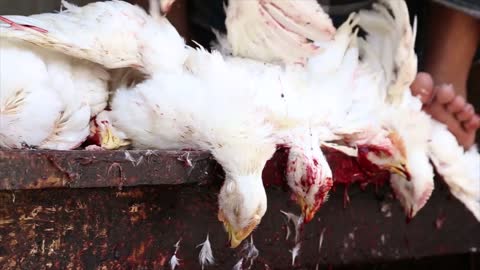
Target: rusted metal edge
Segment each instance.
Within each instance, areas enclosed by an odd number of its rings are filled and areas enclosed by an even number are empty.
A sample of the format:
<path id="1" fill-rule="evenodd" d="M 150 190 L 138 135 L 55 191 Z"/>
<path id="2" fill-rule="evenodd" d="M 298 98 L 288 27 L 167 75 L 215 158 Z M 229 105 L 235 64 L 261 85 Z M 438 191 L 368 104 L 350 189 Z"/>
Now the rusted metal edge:
<path id="1" fill-rule="evenodd" d="M 123 151 L 87 151 L 83 150 L 65 151 L 43 150 L 0 150 L 0 190 L 59 188 L 79 188 L 112 187 L 149 185 L 172 185 L 192 183 L 201 183 L 217 178 L 221 170 L 210 154 L 206 152 L 194 151 L 127 150 Z"/>

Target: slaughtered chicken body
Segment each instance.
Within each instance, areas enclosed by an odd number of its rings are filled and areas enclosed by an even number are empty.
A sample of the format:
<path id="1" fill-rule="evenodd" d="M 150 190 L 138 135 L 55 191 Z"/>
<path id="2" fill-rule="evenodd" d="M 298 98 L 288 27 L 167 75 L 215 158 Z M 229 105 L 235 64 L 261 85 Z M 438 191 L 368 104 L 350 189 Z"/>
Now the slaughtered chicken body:
<path id="1" fill-rule="evenodd" d="M 421 111 L 421 102 L 415 97 L 411 96 L 409 88 L 416 74 L 417 60 L 413 49 L 415 38 L 415 24 L 412 30 L 405 1 L 382 0 L 374 4 L 372 10 L 363 10 L 353 15 L 336 31 L 329 31 L 330 37 L 325 40 L 325 29 L 331 28 L 331 22 L 325 19 L 319 24 L 302 24 L 303 19 L 310 17 L 305 11 L 302 18 L 289 16 L 301 11 L 304 5 L 293 6 L 294 1 L 258 1 L 230 1 L 227 11 L 227 37 L 220 37 L 218 47 L 223 51 L 239 56 L 288 65 L 297 62 L 303 63 L 311 77 L 323 77 L 331 69 L 336 74 L 344 73 L 343 77 L 337 77 L 330 93 L 322 92 L 327 89 L 321 81 L 316 85 L 318 92 L 314 98 L 319 112 L 324 110 L 322 126 L 329 128 L 337 141 L 342 141 L 355 149 L 356 154 L 363 171 L 392 171 L 391 185 L 410 219 L 424 206 L 433 190 L 433 169 L 428 160 L 432 159 L 437 167 L 448 168 L 459 168 L 452 159 L 442 158 L 448 165 L 439 163 L 440 146 L 435 150 L 432 127 L 437 123 Z M 478 188 L 480 178 L 478 161 L 479 155 L 476 148 L 465 153 L 455 150 L 469 172 L 444 169 L 441 173 L 447 182 L 457 178 L 462 188 L 451 186 L 454 190 L 462 190 L 458 197 L 478 218 L 479 210 L 479 198 L 476 192 L 466 194 L 466 190 Z M 273 42 L 261 35 L 257 38 L 245 33 L 249 28 L 279 39 Z M 311 39 L 313 44 L 322 44 L 322 50 L 307 49 L 302 42 L 290 42 Z M 366 32 L 366 38 L 361 38 L 348 34 L 356 25 Z M 357 53 L 359 57 L 352 57 L 353 72 L 348 73 L 348 56 Z M 291 176 L 293 182 L 300 182 L 306 175 Z M 452 147 L 459 147 L 455 140 L 445 140 Z M 270 23 L 273 17 L 278 24 L 280 17 L 285 23 L 279 25 Z M 320 138 L 320 145 L 330 140 L 326 138 Z M 335 109 L 327 110 L 329 104 L 335 104 Z M 301 1 L 313 6 L 315 1 Z M 313 37 L 312 31 L 316 31 L 318 42 Z M 265 12 L 254 12 L 259 6 Z M 291 47 L 287 50 L 281 48 L 285 44 Z M 296 34 L 294 39 L 285 33 Z M 342 27 L 347 34 L 342 36 Z M 265 5 L 270 5 L 270 9 L 265 9 Z M 351 82 L 345 87 L 343 82 Z M 322 120 L 322 112 L 317 117 Z M 449 133 L 445 129 L 439 132 Z M 253 52 L 252 47 L 259 48 Z M 321 8 L 314 11 L 321 12 Z M 337 99 L 330 97 L 337 95 Z"/>
<path id="2" fill-rule="evenodd" d="M 111 68 L 131 68 L 149 74 L 158 69 L 172 71 L 168 67 L 180 67 L 184 60 L 185 50 L 183 40 L 165 18 L 155 20 L 140 8 L 121 1 L 93 3 L 84 7 L 78 7 L 62 1 L 66 9 L 58 13 L 48 13 L 29 16 L 0 16 L 0 36 L 2 40 L 0 46 L 2 74 L 0 78 L 1 89 L 0 112 L 0 145 L 9 148 L 27 147 L 65 150 L 77 148 L 86 140 L 90 132 L 89 121 L 107 106 Z M 28 72 L 33 77 L 29 80 L 24 80 L 21 74 L 11 67 L 19 65 L 28 68 Z M 176 48 L 168 52 L 156 53 L 152 50 L 157 43 Z M 162 65 L 166 59 L 171 63 L 181 63 L 177 65 Z"/>
<path id="3" fill-rule="evenodd" d="M 255 111 L 256 107 L 249 105 L 258 91 L 252 87 L 246 87 L 241 82 L 247 80 L 240 70 L 236 71 L 228 67 L 220 55 L 200 50 L 194 51 L 189 59 L 191 71 L 186 71 L 182 74 L 155 74 L 149 79 L 130 89 L 121 87 L 114 95 L 108 115 L 113 128 L 121 131 L 131 140 L 134 147 L 144 149 L 148 148 L 167 149 L 196 149 L 210 151 L 226 172 L 226 178 L 219 195 L 219 220 L 223 222 L 230 238 L 232 247 L 238 246 L 255 228 L 260 222 L 267 208 L 266 195 L 261 176 L 264 166 L 276 150 L 276 146 L 271 126 Z M 210 104 L 213 99 L 218 102 L 214 107 Z M 189 98 L 190 102 L 185 102 L 185 97 Z M 198 60 L 200 65 L 193 64 Z M 217 76 L 222 78 L 220 82 Z"/>

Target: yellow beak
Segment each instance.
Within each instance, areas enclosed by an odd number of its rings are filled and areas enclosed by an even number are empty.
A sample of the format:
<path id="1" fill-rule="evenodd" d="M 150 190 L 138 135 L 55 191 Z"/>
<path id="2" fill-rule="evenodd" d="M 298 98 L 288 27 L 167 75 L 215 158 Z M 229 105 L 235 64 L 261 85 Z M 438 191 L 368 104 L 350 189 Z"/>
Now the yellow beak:
<path id="1" fill-rule="evenodd" d="M 301 208 L 304 219 L 304 223 L 307 223 L 311 221 L 314 217 L 316 212 L 315 209 L 314 209 L 306 204 L 305 199 L 302 197 L 298 197 L 297 200 L 298 203 Z"/>
<path id="2" fill-rule="evenodd" d="M 230 246 L 231 248 L 235 248 L 239 246 L 241 243 L 248 235 L 244 237 L 241 237 L 241 233 L 234 230 L 233 229 L 228 223 L 224 223 L 225 228 L 229 236 Z"/>
<path id="3" fill-rule="evenodd" d="M 394 165 L 390 167 L 390 172 L 396 174 L 397 174 L 403 177 L 407 180 L 410 181 L 410 175 L 406 166 L 404 162 L 400 162 L 399 165 Z"/>
<path id="4" fill-rule="evenodd" d="M 111 132 L 110 128 L 107 127 L 105 130 L 100 132 L 101 139 L 100 144 L 101 142 L 101 147 L 108 150 L 114 150 L 124 146 L 126 146 L 130 144 L 130 142 L 123 140 L 116 136 Z"/>
<path id="5" fill-rule="evenodd" d="M 229 237 L 230 245 L 231 248 L 235 248 L 239 246 L 242 242 L 245 239 L 251 234 L 258 224 L 260 222 L 253 222 L 251 223 L 246 227 L 238 231 L 236 231 L 224 217 L 223 213 L 220 211 L 218 215 L 218 219 L 223 222 L 224 227 Z"/>

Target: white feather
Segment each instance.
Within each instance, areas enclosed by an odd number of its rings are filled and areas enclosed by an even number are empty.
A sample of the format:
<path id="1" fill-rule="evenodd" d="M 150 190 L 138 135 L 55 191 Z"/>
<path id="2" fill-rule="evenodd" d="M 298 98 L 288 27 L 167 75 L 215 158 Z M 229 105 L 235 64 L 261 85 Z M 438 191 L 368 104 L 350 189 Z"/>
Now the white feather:
<path id="1" fill-rule="evenodd" d="M 220 210 L 236 231 L 253 224 L 257 224 L 266 211 L 266 195 L 261 179 L 261 173 L 266 162 L 273 154 L 276 148 L 276 142 L 271 124 L 267 122 L 256 104 L 258 87 L 250 77 L 246 68 L 229 64 L 219 53 L 209 53 L 203 50 L 191 50 L 186 64 L 187 70 L 181 73 L 156 73 L 149 79 L 131 88 L 121 88 L 113 96 L 110 115 L 113 127 L 127 135 L 132 140 L 133 146 L 138 148 L 175 149 L 196 149 L 210 151 L 225 170 L 227 178 L 219 196 Z"/>
<path id="2" fill-rule="evenodd" d="M 299 255 L 301 247 L 301 242 L 300 242 L 296 244 L 292 250 L 290 250 L 290 252 L 292 255 L 292 266 L 296 265 L 295 264 L 296 259 Z"/>
<path id="3" fill-rule="evenodd" d="M 214 258 L 209 239 L 209 238 L 208 234 L 207 237 L 205 241 L 197 246 L 197 247 L 201 246 L 202 247 L 199 254 L 199 262 L 203 270 L 205 266 L 213 265 L 214 263 Z"/>
<path id="4" fill-rule="evenodd" d="M 287 63 L 304 62 L 306 58 L 322 50 L 314 44 L 313 41 L 325 41 L 330 39 L 335 31 L 332 22 L 315 0 L 309 0 L 300 2 L 271 0 L 265 1 L 249 1 L 235 0 L 229 2 L 226 12 L 226 20 L 228 47 L 224 46 L 223 51 L 227 51 L 230 47 L 233 55 L 252 58 L 268 62 L 282 62 Z"/>
<path id="5" fill-rule="evenodd" d="M 392 175 L 390 182 L 393 189 L 409 217 L 413 217 L 425 204 L 429 198 L 434 188 L 433 175 L 433 169 L 429 162 L 427 154 L 427 147 L 430 137 L 434 135 L 431 129 L 431 119 L 422 110 L 422 104 L 418 99 L 412 96 L 409 87 L 415 77 L 417 70 L 417 58 L 414 51 L 415 31 L 411 26 L 407 7 L 405 1 L 382 0 L 373 5 L 373 10 L 363 10 L 358 13 L 359 26 L 367 32 L 365 39 L 359 38 L 358 43 L 363 63 L 365 63 L 367 72 L 377 74 L 376 86 L 378 90 L 376 94 L 383 102 L 378 107 L 380 112 L 378 119 L 383 127 L 396 134 L 397 142 L 390 140 L 396 150 L 398 156 L 403 156 L 406 162 L 406 167 L 411 177 L 410 182 L 398 175 Z M 394 160 L 399 160 L 393 155 Z"/>
<path id="6" fill-rule="evenodd" d="M 457 143 L 456 139 L 448 130 L 445 125 L 438 122 L 434 122 L 433 134 L 434 133 L 429 144 L 429 154 L 437 170 L 449 187 L 452 194 L 466 206 L 472 213 L 479 222 L 480 220 L 480 155 L 476 146 L 472 146 L 467 152 Z"/>
<path id="7" fill-rule="evenodd" d="M 176 256 L 175 253 L 171 258 L 169 262 L 170 266 L 170 268 L 171 270 L 175 270 L 176 267 L 180 265 L 179 260 Z"/>
<path id="8" fill-rule="evenodd" d="M 5 146 L 19 148 L 23 143 L 32 146 L 43 148 L 64 150 L 76 148 L 85 140 L 89 132 L 89 123 L 91 116 L 105 108 L 108 96 L 107 87 L 108 74 L 102 69 L 92 64 L 78 61 L 63 55 L 20 42 L 3 41 L 0 45 L 0 63 L 2 72 L 0 76 L 2 108 L 0 114 L 2 125 L 2 136 L 7 142 L 1 142 Z M 16 66 L 30 66 L 30 80 L 24 80 L 14 68 Z"/>
<path id="9" fill-rule="evenodd" d="M 243 258 L 242 258 L 233 266 L 232 270 L 241 270 L 243 267 Z"/>
<path id="10" fill-rule="evenodd" d="M 298 243 L 300 239 L 300 231 L 303 224 L 303 218 L 302 216 L 298 216 L 292 213 L 283 211 L 279 211 L 287 217 L 287 227 L 289 222 L 290 222 L 293 224 L 295 231 L 295 243 Z"/>
<path id="11" fill-rule="evenodd" d="M 320 254 L 321 249 L 323 245 L 325 230 L 326 232 L 326 228 L 324 228 L 321 232 L 320 234 L 318 248 L 318 253 Z"/>
<path id="12" fill-rule="evenodd" d="M 33 26 L 47 31 L 39 31 L 29 27 L 11 27 L 3 22 L 1 26 L 0 37 L 25 41 L 81 59 L 89 60 L 111 69 L 115 68 L 132 67 L 139 69 L 146 73 L 151 74 L 156 70 L 169 71 L 180 71 L 185 58 L 187 50 L 183 39 L 165 17 L 153 18 L 140 8 L 123 1 L 113 0 L 115 1 L 95 2 L 82 7 L 78 7 L 63 1 L 66 10 L 59 13 L 47 13 L 28 16 L 4 16 L 5 18 L 18 24 Z"/>

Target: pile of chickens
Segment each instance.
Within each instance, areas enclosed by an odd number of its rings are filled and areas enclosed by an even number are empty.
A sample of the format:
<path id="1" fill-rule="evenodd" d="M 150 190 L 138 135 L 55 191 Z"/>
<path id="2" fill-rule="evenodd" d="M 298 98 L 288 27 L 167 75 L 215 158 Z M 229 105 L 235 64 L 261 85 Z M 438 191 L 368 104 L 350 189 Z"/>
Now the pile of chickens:
<path id="1" fill-rule="evenodd" d="M 315 0 L 258 0 L 252 1 L 230 0 L 227 9 L 227 35 L 219 35 L 213 51 L 188 46 L 164 15 L 174 1 L 164 0 L 159 2 L 151 0 L 149 15 L 143 9 L 122 1 L 95 2 L 80 8 L 64 1 L 61 12 L 27 16 L 0 16 L 0 147 L 9 148 L 75 149 L 87 141 L 93 142 L 87 150 L 111 150 L 129 146 L 138 149 L 193 149 L 209 151 L 223 167 L 226 177 L 219 194 L 219 218 L 228 232 L 232 247 L 238 246 L 260 223 L 267 209 L 267 199 L 261 176 L 264 166 L 278 148 L 288 148 L 287 181 L 307 223 L 327 199 L 333 183 L 370 182 L 369 176 L 388 172 L 393 191 L 410 219 L 427 203 L 434 188 L 434 168 L 441 175 L 453 194 L 480 220 L 480 154 L 475 146 L 465 151 L 443 124 L 432 119 L 421 110 L 422 104 L 408 89 L 417 72 L 417 59 L 414 52 L 415 26 L 411 26 L 406 4 L 397 0 L 380 0 L 370 9 L 354 13 L 337 29 Z M 337 163 L 330 157 L 336 155 L 351 162 Z M 360 29 L 366 34 L 358 35 Z"/>

